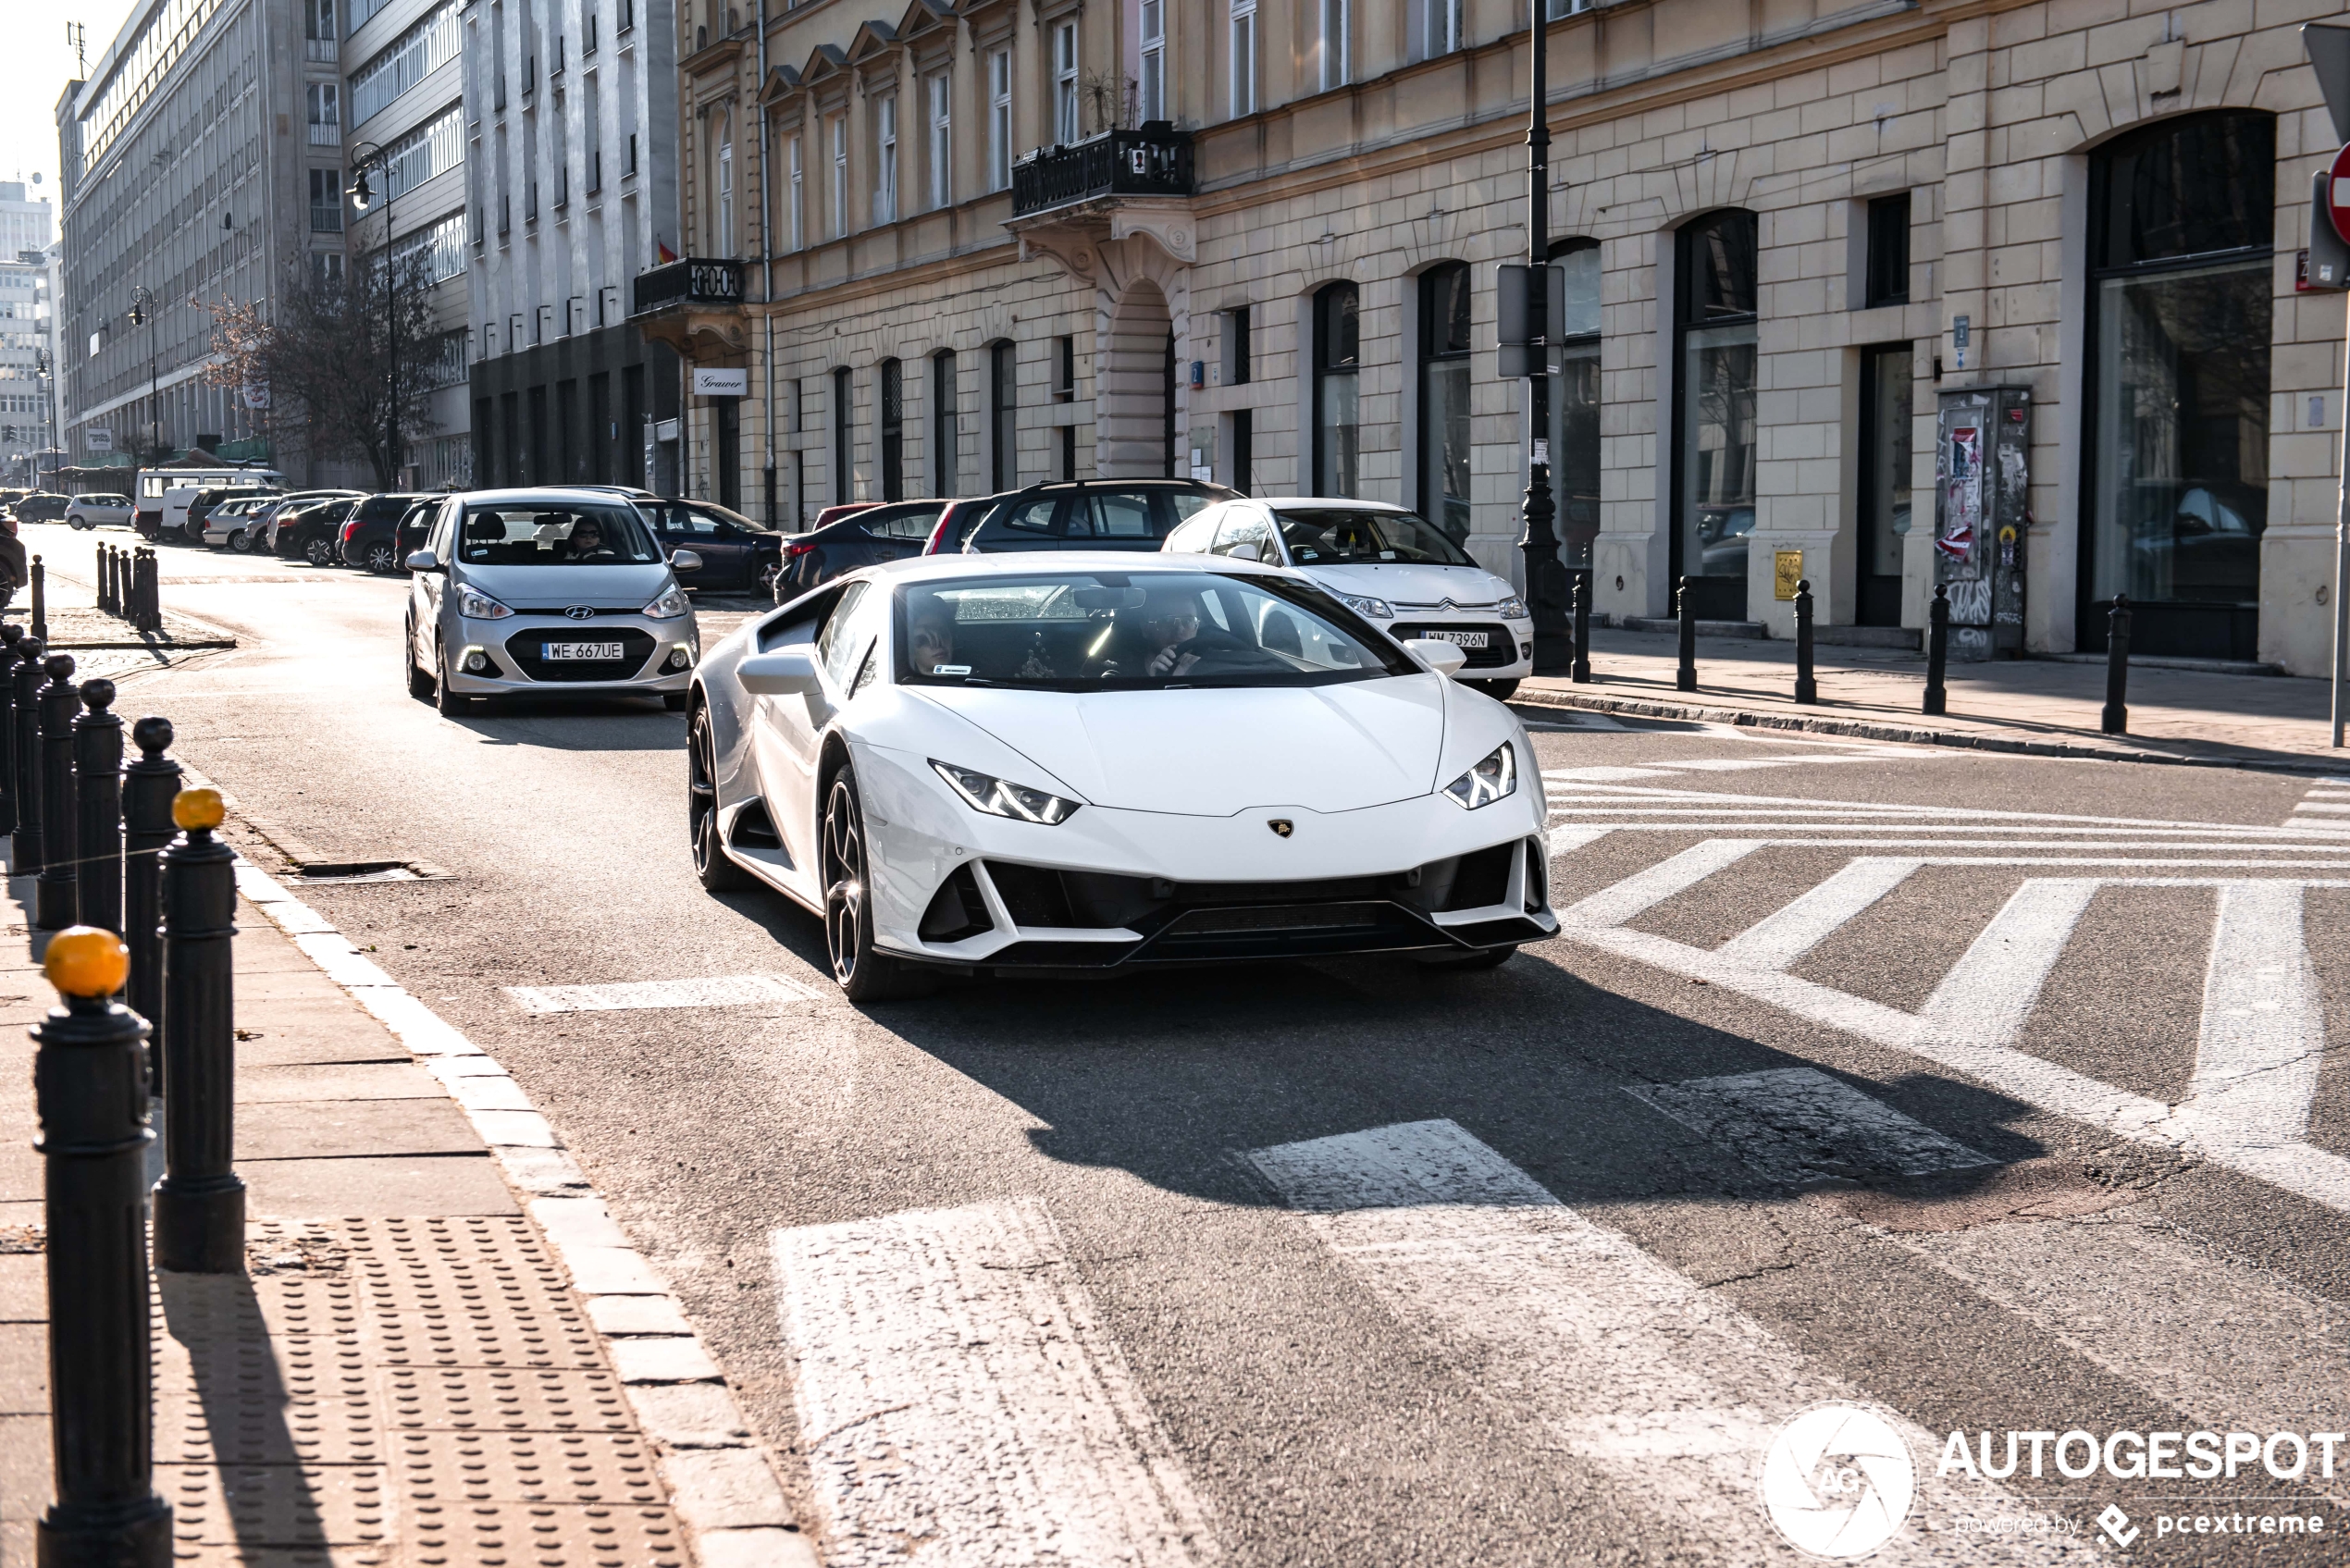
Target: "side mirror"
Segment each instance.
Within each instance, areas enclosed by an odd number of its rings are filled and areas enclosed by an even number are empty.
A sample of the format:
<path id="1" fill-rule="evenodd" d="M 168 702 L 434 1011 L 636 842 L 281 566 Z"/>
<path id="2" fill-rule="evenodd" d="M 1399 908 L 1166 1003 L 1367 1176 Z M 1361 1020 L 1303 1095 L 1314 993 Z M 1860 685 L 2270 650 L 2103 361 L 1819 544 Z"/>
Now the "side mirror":
<path id="1" fill-rule="evenodd" d="M 1257 562 L 1261 560 L 1259 546 L 1253 542 L 1237 544 L 1228 553 L 1231 560 Z"/>
<path id="2" fill-rule="evenodd" d="M 754 654 L 742 660 L 736 667 L 736 679 L 746 692 L 763 696 L 787 696 L 815 693 L 821 689 L 815 663 L 809 653 L 798 649 Z"/>
<path id="3" fill-rule="evenodd" d="M 405 563 L 410 572 L 437 572 L 442 568 L 434 551 L 427 549 L 417 550 L 408 557 Z"/>
<path id="4" fill-rule="evenodd" d="M 1466 654 L 1460 647 L 1449 641 L 1433 638 L 1413 638 L 1402 644 L 1437 673 L 1450 677 L 1466 663 Z"/>
<path id="5" fill-rule="evenodd" d="M 699 555 L 691 549 L 680 549 L 672 553 L 669 563 L 673 572 L 681 573 L 699 571 L 703 563 Z"/>

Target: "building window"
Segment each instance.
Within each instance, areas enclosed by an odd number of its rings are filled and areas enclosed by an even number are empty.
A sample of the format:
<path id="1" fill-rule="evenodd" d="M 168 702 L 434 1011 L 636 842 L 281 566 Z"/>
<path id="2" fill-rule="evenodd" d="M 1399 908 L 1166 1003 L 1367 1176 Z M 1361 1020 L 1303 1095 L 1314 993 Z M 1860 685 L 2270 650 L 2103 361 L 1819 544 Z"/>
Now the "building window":
<path id="1" fill-rule="evenodd" d="M 897 101 L 894 93 L 875 100 L 875 119 L 876 182 L 873 198 L 873 223 L 878 224 L 894 221 L 897 215 Z"/>
<path id="2" fill-rule="evenodd" d="M 928 155 L 931 209 L 943 210 L 952 204 L 952 144 L 951 79 L 946 72 L 937 72 L 927 79 L 929 145 Z"/>
<path id="3" fill-rule="evenodd" d="M 1867 204 L 1866 264 L 1863 295 L 1865 307 L 1907 303 L 1909 300 L 1911 197 L 1907 191 L 1873 200 Z"/>
<path id="4" fill-rule="evenodd" d="M 1075 337 L 1064 335 L 1056 338 L 1053 399 L 1058 403 L 1068 404 L 1076 401 L 1076 375 Z M 1058 478 L 1072 481 L 1076 476 L 1076 427 L 1072 423 L 1058 426 Z"/>
<path id="5" fill-rule="evenodd" d="M 951 351 L 941 351 L 932 357 L 932 417 L 931 442 L 933 453 L 934 495 L 944 498 L 957 495 L 960 459 L 959 445 L 957 355 Z"/>
<path id="6" fill-rule="evenodd" d="M 1253 348 L 1251 306 L 1242 305 L 1226 312 L 1225 377 L 1228 385 L 1247 385 L 1252 376 Z"/>
<path id="7" fill-rule="evenodd" d="M 338 145 L 341 141 L 338 86 L 333 83 L 311 83 L 307 89 L 309 142 L 313 144 Z"/>
<path id="8" fill-rule="evenodd" d="M 336 0 L 305 0 L 303 6 L 305 39 L 315 42 L 334 42 L 338 37 L 336 23 Z"/>
<path id="9" fill-rule="evenodd" d="M 990 483 L 998 491 L 1017 488 L 1017 347 L 1012 341 L 1000 341 L 989 346 L 992 406 L 990 425 Z"/>
<path id="10" fill-rule="evenodd" d="M 1231 117 L 1237 118 L 1255 113 L 1256 105 L 1256 0 L 1229 0 L 1229 93 Z"/>
<path id="11" fill-rule="evenodd" d="M 1079 67 L 1076 22 L 1070 21 L 1058 24 L 1053 31 L 1053 68 L 1055 89 L 1055 140 L 1059 144 L 1072 144 L 1080 139 Z"/>
<path id="12" fill-rule="evenodd" d="M 1163 0 L 1140 0 L 1137 33 L 1139 41 L 1139 79 L 1136 86 L 1140 119 L 1145 123 L 1169 119 L 1165 86 L 1166 45 Z"/>
<path id="13" fill-rule="evenodd" d="M 2105 144 L 2091 157 L 2090 440 L 2078 625 L 2082 648 L 2103 648 L 2107 619 L 2098 602 L 2126 592 L 2135 607 L 2132 651 L 2242 660 L 2257 657 L 2261 539 L 2266 527 L 2271 370 L 2275 121 L 2266 114 L 2229 111 L 2168 119 Z"/>
<path id="14" fill-rule="evenodd" d="M 988 56 L 989 110 L 988 179 L 990 191 L 1000 191 L 1009 187 L 1013 136 L 1010 56 L 1008 50 L 996 50 Z"/>
<path id="15" fill-rule="evenodd" d="M 1320 88 L 1327 92 L 1351 81 L 1351 0 L 1319 0 L 1319 32 L 1317 46 Z"/>
<path id="16" fill-rule="evenodd" d="M 847 233 L 847 126 L 846 114 L 832 116 L 830 121 L 831 167 L 829 183 L 830 218 L 833 237 L 839 238 Z"/>
<path id="17" fill-rule="evenodd" d="M 1464 42 L 1463 19 L 1464 0 L 1412 0 L 1412 33 L 1409 51 L 1413 58 L 1434 58 L 1461 49 Z"/>
<path id="18" fill-rule="evenodd" d="M 731 257 L 736 253 L 735 227 L 735 182 L 734 152 L 730 117 L 722 117 L 719 128 L 714 227 L 717 256 Z"/>
<path id="19" fill-rule="evenodd" d="M 311 231 L 323 233 L 340 232 L 343 227 L 342 190 L 340 168 L 313 168 L 308 171 L 309 184 L 309 225 Z"/>
<path id="20" fill-rule="evenodd" d="M 883 501 L 895 502 L 904 499 L 903 467 L 904 412 L 902 361 L 890 357 L 880 364 L 879 463 Z"/>
<path id="21" fill-rule="evenodd" d="M 788 184 L 787 189 L 789 245 L 791 250 L 798 251 L 804 247 L 804 138 L 795 135 L 787 140 Z"/>
<path id="22" fill-rule="evenodd" d="M 1562 340 L 1560 375 L 1554 379 L 1552 403 L 1551 473 L 1563 563 L 1573 569 L 1589 568 L 1600 522 L 1601 441 L 1601 311 L 1602 253 L 1595 241 L 1573 240 L 1553 247 L 1551 256 L 1565 273 L 1565 316 L 1552 330 Z"/>
<path id="23" fill-rule="evenodd" d="M 1419 496 L 1421 513 L 1456 542 L 1466 539 L 1471 530 L 1470 278 L 1466 264 L 1446 263 L 1428 269 L 1419 279 L 1420 393 Z"/>
<path id="24" fill-rule="evenodd" d="M 1314 296 L 1312 309 L 1313 494 L 1323 497 L 1353 497 L 1358 494 L 1359 474 L 1359 295 L 1355 284 L 1345 282 L 1328 285 Z"/>
<path id="25" fill-rule="evenodd" d="M 831 411 L 833 443 L 832 460 L 834 504 L 844 505 L 853 501 L 852 453 L 853 418 L 851 373 L 847 367 L 838 367 L 831 373 Z"/>
<path id="26" fill-rule="evenodd" d="M 1756 519 L 1757 226 L 1752 213 L 1727 209 L 1694 220 L 1679 229 L 1676 324 L 1679 346 L 1675 514 L 1670 573 L 1690 577 L 1691 613 L 1705 619 L 1746 619 L 1748 546 Z"/>
<path id="27" fill-rule="evenodd" d="M 1856 620 L 1861 625 L 1900 625 L 1905 539 L 1913 525 L 1911 442 L 1913 402 L 1913 344 L 1905 342 L 1864 348 L 1861 354 L 1861 558 L 1859 562 Z"/>

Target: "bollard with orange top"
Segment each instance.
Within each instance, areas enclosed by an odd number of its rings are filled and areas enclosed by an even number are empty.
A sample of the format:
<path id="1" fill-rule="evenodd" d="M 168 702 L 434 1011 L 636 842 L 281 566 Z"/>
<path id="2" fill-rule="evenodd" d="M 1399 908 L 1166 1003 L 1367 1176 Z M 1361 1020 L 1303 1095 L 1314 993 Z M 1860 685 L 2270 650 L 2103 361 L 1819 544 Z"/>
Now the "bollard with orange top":
<path id="1" fill-rule="evenodd" d="M 143 1021 L 111 999 L 127 976 L 128 951 L 111 932 L 78 926 L 56 932 L 48 945 L 43 970 L 64 1002 L 34 1029 L 38 1149 L 43 1157 L 50 1389 L 56 1500 L 38 1525 L 37 1556 L 45 1568 L 163 1568 L 172 1558 L 172 1511 L 153 1487 L 151 1310 L 142 1188 L 150 1130 Z"/>
<path id="2" fill-rule="evenodd" d="M 234 851 L 214 835 L 225 809 L 216 789 L 182 789 L 173 799 L 173 817 L 182 834 L 161 855 L 164 950 L 164 1106 L 167 1171 L 154 1191 L 155 1259 L 158 1267 L 179 1272 L 234 1273 L 243 1270 L 245 1189 L 233 1168 L 234 1043 L 230 940 L 234 937 Z"/>

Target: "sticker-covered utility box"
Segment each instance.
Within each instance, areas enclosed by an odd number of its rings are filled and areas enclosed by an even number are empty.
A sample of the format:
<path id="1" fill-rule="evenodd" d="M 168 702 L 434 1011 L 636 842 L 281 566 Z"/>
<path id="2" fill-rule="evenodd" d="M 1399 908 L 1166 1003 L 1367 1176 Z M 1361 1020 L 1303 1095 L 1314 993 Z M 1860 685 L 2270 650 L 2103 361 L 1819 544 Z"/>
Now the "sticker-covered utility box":
<path id="1" fill-rule="evenodd" d="M 1944 390 L 1939 394 L 1934 548 L 1935 583 L 1948 589 L 1949 611 L 1948 657 L 1955 661 L 2022 656 L 2028 512 L 2028 450 L 2031 389 L 2019 386 L 1982 386 Z"/>

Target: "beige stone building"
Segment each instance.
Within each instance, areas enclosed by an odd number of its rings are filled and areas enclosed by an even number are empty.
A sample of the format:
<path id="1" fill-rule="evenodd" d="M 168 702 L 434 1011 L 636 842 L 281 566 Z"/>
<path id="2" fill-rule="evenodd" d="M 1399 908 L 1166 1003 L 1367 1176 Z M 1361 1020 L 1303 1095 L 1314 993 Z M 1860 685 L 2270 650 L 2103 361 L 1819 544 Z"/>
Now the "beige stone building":
<path id="1" fill-rule="evenodd" d="M 2148 6 L 2125 0 L 1550 0 L 1551 234 L 1570 295 L 1551 439 L 1570 563 L 1589 565 L 1600 611 L 1663 616 L 1684 573 L 1700 615 L 1791 628 L 1773 572 L 1787 550 L 1819 588 L 1824 623 L 1916 628 L 1935 584 L 1936 472 L 1981 434 L 1936 408 L 1969 387 L 2020 387 L 2017 537 L 2025 646 L 2043 652 L 2101 648 L 2109 596 L 2137 601 L 2137 650 L 2324 668 L 2343 401 L 2343 297 L 2295 291 L 2310 182 L 2333 140 L 2295 30 L 2339 6 L 2258 0 Z M 1261 493 L 1352 494 L 1411 503 L 1516 576 L 1527 384 L 1501 378 L 1495 352 L 1495 265 L 1526 256 L 1528 23 L 1524 0 L 921 0 L 884 13 L 875 0 L 680 0 L 680 183 L 686 262 L 638 280 L 638 324 L 746 394 L 687 397 L 685 438 L 691 488 L 794 526 L 835 500 L 990 492 L 1053 476 L 1202 472 Z"/>

